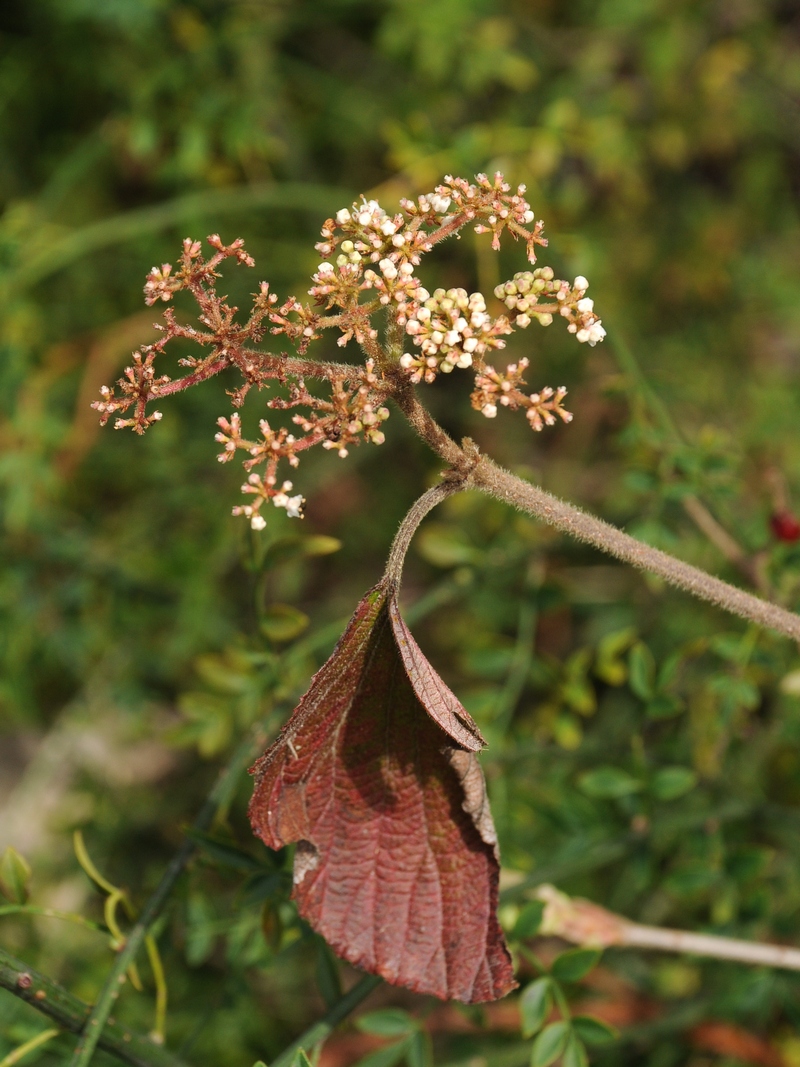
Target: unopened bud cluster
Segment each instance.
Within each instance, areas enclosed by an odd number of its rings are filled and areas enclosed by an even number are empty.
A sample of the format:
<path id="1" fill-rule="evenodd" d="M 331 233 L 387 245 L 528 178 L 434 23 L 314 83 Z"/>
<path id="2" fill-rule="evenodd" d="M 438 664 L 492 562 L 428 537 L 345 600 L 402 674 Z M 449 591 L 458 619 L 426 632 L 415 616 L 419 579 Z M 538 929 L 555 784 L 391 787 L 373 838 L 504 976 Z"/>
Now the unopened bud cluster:
<path id="1" fill-rule="evenodd" d="M 498 349 L 506 346 L 501 336 L 513 332 L 506 317 L 494 319 L 488 314 L 484 297 L 479 293 L 467 294 L 466 290 L 459 288 L 445 290 L 440 288 L 424 301 L 409 318 L 405 326 L 406 332 L 420 350 L 420 356 L 404 353 L 399 364 L 409 372 L 413 382 L 432 382 L 438 372 L 449 373 L 456 367 L 469 368 L 475 362 L 481 365 L 484 354 L 491 349 Z"/>
<path id="2" fill-rule="evenodd" d="M 534 318 L 543 326 L 551 325 L 555 314 L 568 320 L 567 330 L 581 343 L 587 343 L 592 347 L 605 337 L 605 331 L 599 318 L 594 312 L 594 301 L 585 296 L 589 283 L 583 276 L 576 277 L 572 285 L 565 281 L 556 279 L 551 267 L 516 273 L 513 279 L 495 288 L 494 293 L 509 309 L 517 312 L 514 321 L 516 326 L 526 328 Z"/>

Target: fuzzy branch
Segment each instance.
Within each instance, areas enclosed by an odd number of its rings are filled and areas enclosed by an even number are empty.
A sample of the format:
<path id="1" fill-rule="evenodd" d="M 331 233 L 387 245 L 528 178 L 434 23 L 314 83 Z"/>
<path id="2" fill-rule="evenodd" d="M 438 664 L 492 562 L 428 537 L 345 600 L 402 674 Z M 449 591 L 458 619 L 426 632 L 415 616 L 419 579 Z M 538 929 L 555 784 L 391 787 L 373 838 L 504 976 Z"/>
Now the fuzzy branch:
<path id="1" fill-rule="evenodd" d="M 800 970 L 800 949 L 718 936 L 644 925 L 632 922 L 589 901 L 567 896 L 550 885 L 541 885 L 536 896 L 546 904 L 540 929 L 541 934 L 557 936 L 574 943 L 594 947 L 627 946 L 715 958 L 785 969 Z"/>
<path id="2" fill-rule="evenodd" d="M 395 397 L 406 417 L 418 434 L 454 469 L 470 470 L 469 485 L 534 516 L 564 532 L 640 569 L 645 570 L 686 591 L 727 611 L 800 642 L 800 616 L 744 591 L 639 540 L 503 469 L 487 457 L 481 457 L 476 465 L 472 451 L 461 448 L 436 422 L 421 404 L 411 386 L 398 386 Z"/>

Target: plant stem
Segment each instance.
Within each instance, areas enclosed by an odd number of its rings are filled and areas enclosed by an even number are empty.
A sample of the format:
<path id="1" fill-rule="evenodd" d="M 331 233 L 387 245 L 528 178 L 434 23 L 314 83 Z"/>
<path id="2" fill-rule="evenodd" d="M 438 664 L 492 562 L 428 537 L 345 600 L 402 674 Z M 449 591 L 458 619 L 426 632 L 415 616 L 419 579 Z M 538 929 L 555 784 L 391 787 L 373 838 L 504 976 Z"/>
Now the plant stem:
<path id="1" fill-rule="evenodd" d="M 0 1061 L 0 1067 L 13 1067 L 23 1059 L 28 1054 L 59 1035 L 60 1030 L 56 1028 L 51 1028 L 41 1032 L 12 1051 Z"/>
<path id="2" fill-rule="evenodd" d="M 466 450 L 457 445 L 419 402 L 412 387 L 398 382 L 393 395 L 413 428 L 452 468 L 466 472 L 466 488 L 474 487 L 556 527 L 560 530 L 638 568 L 648 571 L 704 600 L 757 624 L 774 630 L 796 641 L 800 641 L 800 616 L 733 586 L 642 542 L 595 517 L 505 470 L 484 455 L 475 464 L 472 441 Z"/>
<path id="3" fill-rule="evenodd" d="M 90 1006 L 70 993 L 53 980 L 38 973 L 22 962 L 0 948 L 0 987 L 7 990 L 56 1022 L 61 1028 L 74 1033 L 80 1033 L 90 1013 Z M 112 1021 L 107 1021 L 99 1040 L 99 1047 L 134 1067 L 183 1067 L 182 1061 L 144 1036 Z"/>
<path id="4" fill-rule="evenodd" d="M 128 934 L 85 1025 L 70 1062 L 70 1067 L 85 1067 L 89 1064 L 114 1004 L 125 981 L 125 973 L 139 951 L 151 926 L 160 913 L 175 883 L 184 870 L 197 847 L 193 840 L 188 838 L 173 858 L 155 890 L 148 900 L 139 918 Z M 209 829 L 218 810 L 228 802 L 243 770 L 264 747 L 266 736 L 260 728 L 238 747 L 222 772 L 204 805 L 193 824 L 193 829 L 202 832 Z"/>
<path id="5" fill-rule="evenodd" d="M 341 997 L 321 1020 L 313 1024 L 294 1042 L 283 1051 L 273 1062 L 271 1067 L 290 1067 L 295 1054 L 299 1048 L 307 1050 L 327 1038 L 337 1025 L 347 1017 L 383 980 L 378 976 L 365 974 L 355 986 Z"/>
<path id="6" fill-rule="evenodd" d="M 559 937 L 574 943 L 599 947 L 622 946 L 645 948 L 736 961 L 785 969 L 800 970 L 800 949 L 791 947 L 638 924 L 589 901 L 567 896 L 550 885 L 541 885 L 535 895 L 546 903 L 540 933 Z"/>
<path id="7" fill-rule="evenodd" d="M 400 585 L 404 559 L 413 536 L 424 517 L 438 504 L 449 496 L 465 487 L 462 478 L 461 482 L 454 480 L 444 481 L 431 488 L 415 501 L 403 519 L 392 544 L 386 566 L 385 577 L 397 590 Z"/>
<path id="8" fill-rule="evenodd" d="M 578 539 L 587 542 L 625 562 L 657 575 L 672 584 L 731 613 L 800 641 L 800 616 L 731 585 L 658 549 L 649 546 L 603 521 L 504 470 L 487 458 L 482 458 L 472 475 L 471 484 L 487 493 L 535 516 Z"/>

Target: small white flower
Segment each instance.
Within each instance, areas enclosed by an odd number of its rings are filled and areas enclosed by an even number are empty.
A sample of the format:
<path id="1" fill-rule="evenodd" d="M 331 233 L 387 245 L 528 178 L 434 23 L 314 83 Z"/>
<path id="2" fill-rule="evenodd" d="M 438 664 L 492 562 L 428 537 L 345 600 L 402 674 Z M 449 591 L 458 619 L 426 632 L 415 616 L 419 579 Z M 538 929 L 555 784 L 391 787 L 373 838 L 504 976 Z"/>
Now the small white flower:
<path id="1" fill-rule="evenodd" d="M 302 516 L 303 497 L 299 495 L 287 498 L 286 506 L 287 516 L 294 518 L 298 518 Z"/>
<path id="2" fill-rule="evenodd" d="M 523 214 L 523 219 L 526 224 L 531 224 L 534 220 L 535 216 L 533 211 L 529 209 Z"/>
<path id="3" fill-rule="evenodd" d="M 393 236 L 396 232 L 397 228 L 393 221 L 387 218 L 381 225 L 381 232 L 386 236 Z"/>
<path id="4" fill-rule="evenodd" d="M 589 329 L 583 329 L 579 330 L 576 334 L 576 338 L 579 342 L 584 343 L 588 342 L 590 337 Z"/>
<path id="5" fill-rule="evenodd" d="M 336 216 L 336 220 L 339 225 L 344 225 L 351 221 L 351 214 L 349 210 L 344 208 L 337 211 Z"/>
<path id="6" fill-rule="evenodd" d="M 583 276 L 577 276 L 574 280 L 573 286 L 575 290 L 580 290 L 585 291 L 589 287 L 589 283 L 587 279 Z"/>
<path id="7" fill-rule="evenodd" d="M 577 310 L 583 313 L 590 312 L 593 310 L 594 304 L 593 300 L 587 297 L 584 297 L 577 302 Z"/>
<path id="8" fill-rule="evenodd" d="M 379 266 L 382 273 L 387 280 L 394 280 L 397 276 L 397 269 L 391 259 L 386 258 L 380 261 Z"/>
<path id="9" fill-rule="evenodd" d="M 333 273 L 334 268 L 332 264 L 328 262 L 323 262 L 318 265 L 317 272 L 319 274 L 324 274 Z"/>
<path id="10" fill-rule="evenodd" d="M 491 403 L 488 403 L 483 406 L 481 410 L 483 415 L 488 418 L 492 418 L 496 417 L 497 413 L 497 406 Z"/>
<path id="11" fill-rule="evenodd" d="M 432 194 L 429 198 L 430 205 L 434 211 L 440 214 L 444 214 L 450 206 L 451 200 L 450 198 L 439 194 Z"/>
<path id="12" fill-rule="evenodd" d="M 590 326 L 588 333 L 589 333 L 588 342 L 592 348 L 606 336 L 606 332 L 599 320 Z"/>
<path id="13" fill-rule="evenodd" d="M 525 328 L 531 324 L 531 318 L 526 314 L 521 314 L 515 317 L 515 324 L 521 328 Z"/>
<path id="14" fill-rule="evenodd" d="M 415 361 L 415 357 L 408 353 L 404 353 L 399 360 L 401 368 L 408 369 L 414 365 Z"/>
<path id="15" fill-rule="evenodd" d="M 258 531 L 262 530 L 267 526 L 266 521 L 260 513 L 255 513 L 252 517 L 250 521 L 251 528 Z"/>

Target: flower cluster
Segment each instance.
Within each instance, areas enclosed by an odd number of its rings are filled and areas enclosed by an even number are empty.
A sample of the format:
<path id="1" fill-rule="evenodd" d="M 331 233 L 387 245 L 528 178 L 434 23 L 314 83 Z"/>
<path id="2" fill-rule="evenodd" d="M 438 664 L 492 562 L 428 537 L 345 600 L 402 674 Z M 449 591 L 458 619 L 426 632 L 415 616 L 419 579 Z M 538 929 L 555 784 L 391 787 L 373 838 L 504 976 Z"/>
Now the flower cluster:
<path id="1" fill-rule="evenodd" d="M 432 382 L 438 372 L 449 373 L 456 367 L 467 368 L 475 364 L 481 366 L 486 351 L 505 347 L 502 336 L 512 332 L 508 320 L 504 316 L 494 319 L 488 314 L 484 297 L 479 293 L 468 294 L 463 288 L 445 290 L 440 288 L 427 298 L 411 315 L 405 325 L 406 332 L 421 351 L 418 357 L 404 352 L 399 364 L 409 373 L 413 382 Z"/>
<path id="2" fill-rule="evenodd" d="M 270 500 L 276 507 L 285 508 L 289 517 L 302 517 L 303 499 L 301 495 L 287 496 L 293 487 L 291 481 L 286 481 L 277 489 L 277 468 L 281 459 L 287 459 L 291 466 L 297 466 L 299 461 L 296 454 L 298 443 L 295 437 L 284 428 L 274 430 L 265 419 L 259 422 L 261 440 L 251 442 L 242 436 L 241 419 L 238 413 L 234 413 L 229 420 L 223 417 L 218 419 L 219 430 L 214 439 L 223 446 L 223 451 L 217 456 L 219 461 L 225 463 L 232 459 L 237 450 L 245 450 L 250 458 L 244 462 L 245 469 L 250 473 L 247 482 L 241 486 L 243 493 L 254 497 L 252 503 L 236 506 L 232 510 L 233 515 L 242 515 L 248 518 L 253 529 L 260 530 L 265 528 L 266 520 L 261 513 L 261 507 Z M 262 463 L 266 470 L 261 474 L 255 472 L 254 468 Z"/>
<path id="3" fill-rule="evenodd" d="M 142 433 L 162 417 L 150 405 L 232 368 L 241 375 L 241 384 L 229 393 L 234 407 L 239 408 L 252 388 L 279 387 L 266 401 L 272 411 L 292 411 L 290 427 L 261 422 L 258 439 L 244 438 L 238 413 L 219 420 L 220 461 L 244 451 L 246 503 L 233 508 L 259 530 L 265 525 L 264 506 L 268 501 L 295 517 L 302 514 L 302 498 L 278 472 L 281 464 L 297 467 L 300 453 L 316 444 L 345 458 L 354 443 L 383 443 L 388 400 L 405 394 L 410 383 L 428 382 L 457 368 L 472 368 L 477 377 L 471 403 L 487 417 L 494 417 L 501 406 L 524 409 L 534 430 L 572 417 L 562 406 L 565 389 L 528 392 L 522 375 L 529 362 L 523 358 L 500 373 L 486 363 L 488 353 L 505 347 L 505 336 L 537 319 L 544 326 L 561 317 L 578 341 L 594 345 L 606 334 L 586 292 L 589 283 L 580 276 L 571 284 L 557 279 L 549 267 L 522 271 L 494 291 L 511 314 L 491 315 L 483 295 L 460 288 L 425 290 L 416 272 L 424 255 L 469 224 L 479 233 L 491 233 L 494 249 L 505 232 L 525 242 L 529 261 L 534 264 L 536 247 L 547 245 L 521 184 L 514 191 L 499 173 L 491 179 L 480 173 L 473 183 L 449 175 L 433 192 L 401 201 L 397 212 L 391 215 L 374 199 L 362 198 L 325 221 L 316 248 L 322 259 L 312 277 L 310 303 L 291 296 L 281 302 L 266 281 L 259 284 L 245 321 L 215 288 L 225 259 L 250 267 L 255 265 L 239 239 L 226 246 L 217 234 L 207 238 L 212 253 L 205 259 L 200 241 L 185 239 L 178 267 L 165 263 L 152 269 L 145 282 L 145 303 L 169 303 L 183 290 L 193 297 L 199 309 L 199 328 L 179 323 L 173 307 L 165 308 L 160 340 L 137 351 L 114 389 L 104 386 L 95 407 L 104 423 L 116 415 L 114 425 Z M 345 364 L 304 358 L 309 347 L 332 328 L 342 348 L 353 341 L 361 348 L 366 362 Z M 175 379 L 156 373 L 155 362 L 172 340 L 180 338 L 198 344 L 202 354 L 178 360 L 187 373 Z M 267 352 L 257 347 L 268 331 L 292 343 L 295 352 Z M 314 377 L 329 385 L 323 395 L 311 394 L 305 382 Z M 410 352 L 403 352 L 403 337 L 410 338 Z"/>
<path id="4" fill-rule="evenodd" d="M 563 408 L 562 403 L 566 396 L 567 389 L 561 386 L 556 390 L 546 387 L 537 393 L 526 394 L 523 389 L 527 384 L 522 376 L 530 362 L 524 358 L 517 363 L 511 363 L 503 373 L 488 365 L 476 377 L 476 386 L 471 396 L 471 405 L 490 419 L 497 415 L 498 405 L 508 407 L 512 410 L 521 408 L 526 409 L 526 416 L 534 430 L 541 431 L 545 425 L 554 425 L 557 414 L 566 424 L 572 420 L 572 414 Z"/>
<path id="5" fill-rule="evenodd" d="M 551 325 L 555 314 L 568 319 L 567 331 L 576 335 L 577 341 L 594 346 L 606 336 L 601 321 L 595 313 L 593 300 L 585 296 L 589 283 L 583 276 L 576 277 L 572 285 L 565 281 L 555 279 L 552 268 L 544 267 L 532 271 L 518 272 L 513 279 L 497 287 L 494 291 L 497 298 L 503 301 L 509 309 L 516 311 L 515 325 L 522 328 L 528 327 L 534 317 L 543 326 Z"/>
<path id="6" fill-rule="evenodd" d="M 318 443 L 327 450 L 336 450 L 340 458 L 346 458 L 349 454 L 347 446 L 365 441 L 378 445 L 384 443 L 385 436 L 380 426 L 391 414 L 383 402 L 386 396 L 386 386 L 377 374 L 373 360 L 368 360 L 360 373 L 349 381 L 334 379 L 331 384 L 331 396 L 328 400 L 310 395 L 302 378 L 291 385 L 288 399 L 275 397 L 268 401 L 270 408 L 283 410 L 303 405 L 312 409 L 309 413 L 294 415 L 292 421 L 307 435 L 305 447 Z"/>

